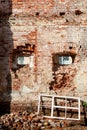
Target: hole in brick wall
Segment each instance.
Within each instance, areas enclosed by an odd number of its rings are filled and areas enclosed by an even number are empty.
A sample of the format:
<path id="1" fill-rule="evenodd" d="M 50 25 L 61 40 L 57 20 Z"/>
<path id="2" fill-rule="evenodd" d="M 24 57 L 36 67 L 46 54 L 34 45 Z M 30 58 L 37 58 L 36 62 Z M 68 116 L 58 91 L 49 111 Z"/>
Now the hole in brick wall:
<path id="1" fill-rule="evenodd" d="M 1 0 L 1 3 L 5 2 L 5 0 Z"/>
<path id="2" fill-rule="evenodd" d="M 66 21 L 67 22 L 69 22 L 67 18 Z"/>
<path id="3" fill-rule="evenodd" d="M 64 16 L 65 14 L 65 12 L 60 12 L 59 14 L 60 16 Z"/>
<path id="4" fill-rule="evenodd" d="M 80 47 L 81 48 L 82 48 L 81 44 Z"/>
<path id="5" fill-rule="evenodd" d="M 79 10 L 75 10 L 75 15 L 81 15 L 83 12 Z"/>
<path id="6" fill-rule="evenodd" d="M 72 49 L 74 47 L 70 46 L 69 45 L 69 49 Z"/>
<path id="7" fill-rule="evenodd" d="M 38 12 L 36 12 L 36 16 L 39 16 L 40 13 Z"/>

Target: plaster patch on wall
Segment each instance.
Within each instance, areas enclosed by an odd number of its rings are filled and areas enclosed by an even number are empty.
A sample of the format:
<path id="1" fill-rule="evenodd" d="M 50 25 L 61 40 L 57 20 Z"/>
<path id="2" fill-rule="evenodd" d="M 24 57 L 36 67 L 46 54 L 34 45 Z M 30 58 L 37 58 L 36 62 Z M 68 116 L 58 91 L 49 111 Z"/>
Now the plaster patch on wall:
<path id="1" fill-rule="evenodd" d="M 20 88 L 20 93 L 24 93 L 22 94 L 33 92 L 33 90 L 26 86 L 22 86 L 21 90 Z"/>
<path id="2" fill-rule="evenodd" d="M 86 97 L 87 93 L 86 95 L 87 91 L 87 59 L 84 60 L 86 61 L 82 61 L 79 67 L 77 74 L 74 79 L 76 86 L 76 91 L 78 94 L 78 96 L 81 96 L 79 97 L 84 98 L 84 94 Z"/>

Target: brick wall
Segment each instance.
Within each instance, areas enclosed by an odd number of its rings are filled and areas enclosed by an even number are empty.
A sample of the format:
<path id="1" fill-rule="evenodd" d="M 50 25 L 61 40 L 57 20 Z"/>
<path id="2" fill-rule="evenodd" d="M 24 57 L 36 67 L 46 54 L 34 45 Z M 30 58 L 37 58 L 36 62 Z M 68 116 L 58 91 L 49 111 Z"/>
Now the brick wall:
<path id="1" fill-rule="evenodd" d="M 13 0 L 8 2 L 13 6 L 7 7 L 9 3 L 4 3 L 7 8 L 11 10 L 8 12 L 8 16 L 2 9 L 1 17 L 2 15 L 1 27 L 0 31 L 1 35 L 0 36 L 2 40 L 0 42 L 0 57 L 0 65 L 1 71 L 0 75 L 1 93 L 1 97 L 5 99 L 5 101 L 9 100 L 14 103 L 14 102 L 19 103 L 28 103 L 32 101 L 37 101 L 39 93 L 56 94 L 62 95 L 79 96 L 83 100 L 87 100 L 86 90 L 87 92 L 87 71 L 86 67 L 87 61 L 87 42 L 86 38 L 87 34 L 87 0 L 81 1 L 83 0 L 25 0 Z M 19 55 L 25 56 L 25 55 L 29 56 L 33 55 L 33 62 L 32 60 L 33 67 L 28 66 L 30 65 L 18 66 L 15 61 Z M 58 64 L 58 56 L 62 55 L 70 55 L 73 59 L 73 63 L 69 65 L 62 66 Z M 31 44 L 31 49 L 34 45 L 33 51 L 26 46 Z M 13 13 L 9 16 L 9 12 Z M 6 93 L 5 90 L 9 90 Z M 56 59 L 56 62 L 53 60 Z M 9 93 L 11 93 L 10 95 L 9 97 Z M 4 89 L 1 88 L 6 88 Z"/>

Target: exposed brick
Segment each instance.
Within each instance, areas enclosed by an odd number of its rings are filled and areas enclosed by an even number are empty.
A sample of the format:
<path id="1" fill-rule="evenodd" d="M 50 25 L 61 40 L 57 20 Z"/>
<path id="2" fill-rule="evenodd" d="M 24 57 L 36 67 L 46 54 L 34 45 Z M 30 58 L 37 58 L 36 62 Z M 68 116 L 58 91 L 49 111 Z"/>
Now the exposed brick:
<path id="1" fill-rule="evenodd" d="M 52 94 L 57 93 L 61 95 L 80 96 L 82 100 L 87 100 L 86 90 L 87 92 L 87 33 L 87 11 L 86 7 L 87 3 L 87 0 L 81 1 L 83 0 L 25 0 L 7 0 L 9 1 L 0 3 L 0 17 L 1 15 L 0 22 L 0 91 L 1 95 L 0 101 L 10 101 L 18 103 L 18 102 L 23 103 L 23 102 L 27 103 L 38 100 L 38 93 L 45 93 Z M 34 56 L 32 63 L 33 63 L 33 68 L 28 65 L 20 66 L 15 64 L 17 61 L 17 56 Z M 71 55 L 73 59 L 73 63 L 69 65 L 59 66 L 57 55 Z M 20 50 L 21 46 L 25 54 Z M 54 57 L 57 60 L 54 63 Z"/>

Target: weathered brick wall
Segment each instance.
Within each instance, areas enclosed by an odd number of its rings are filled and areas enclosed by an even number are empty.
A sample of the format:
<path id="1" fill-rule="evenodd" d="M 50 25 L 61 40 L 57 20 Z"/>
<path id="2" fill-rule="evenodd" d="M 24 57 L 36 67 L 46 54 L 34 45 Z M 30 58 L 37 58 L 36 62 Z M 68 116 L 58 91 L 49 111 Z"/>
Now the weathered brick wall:
<path id="1" fill-rule="evenodd" d="M 0 75 L 1 84 L 4 84 L 5 87 L 8 88 L 10 87 L 10 91 L 5 92 L 1 86 L 1 91 L 4 91 L 5 96 L 3 94 L 4 99 L 9 100 L 13 102 L 20 103 L 28 103 L 32 101 L 36 101 L 38 98 L 38 94 L 41 93 L 55 94 L 62 95 L 79 96 L 83 99 L 87 100 L 86 90 L 87 92 L 87 71 L 86 67 L 87 61 L 87 39 L 86 41 L 87 33 L 87 0 L 81 1 L 83 0 L 13 0 L 9 2 L 12 3 L 12 14 L 5 20 L 7 15 L 2 17 L 3 21 L 1 25 L 0 33 L 3 35 L 0 35 L 4 40 L 4 42 L 8 42 L 8 44 L 4 44 L 1 40 L 0 47 L 0 54 L 5 56 L 9 58 L 2 58 L 3 56 L 0 57 L 0 63 L 2 70 Z M 13 67 L 15 66 L 14 58 L 19 54 L 13 53 L 17 48 L 21 46 L 26 48 L 26 44 L 31 44 L 31 46 L 35 45 L 34 51 L 28 55 L 33 55 L 33 67 L 30 67 L 29 65 Z M 66 66 L 60 66 L 56 63 L 53 62 L 56 57 L 56 55 L 61 55 L 67 54 L 73 56 L 74 63 Z M 8 78 L 8 71 L 10 74 L 11 79 L 7 80 L 6 75 Z M 5 46 L 8 51 L 1 49 Z M 6 2 L 4 6 L 9 6 Z M 7 92 L 11 92 L 10 97 Z M 7 83 L 9 85 L 6 85 L 6 81 Z M 5 68 L 2 64 L 4 64 Z M 10 60 L 4 60 L 9 59 Z M 9 55 L 10 52 L 10 57 Z M 10 70 L 9 68 L 10 65 Z"/>

